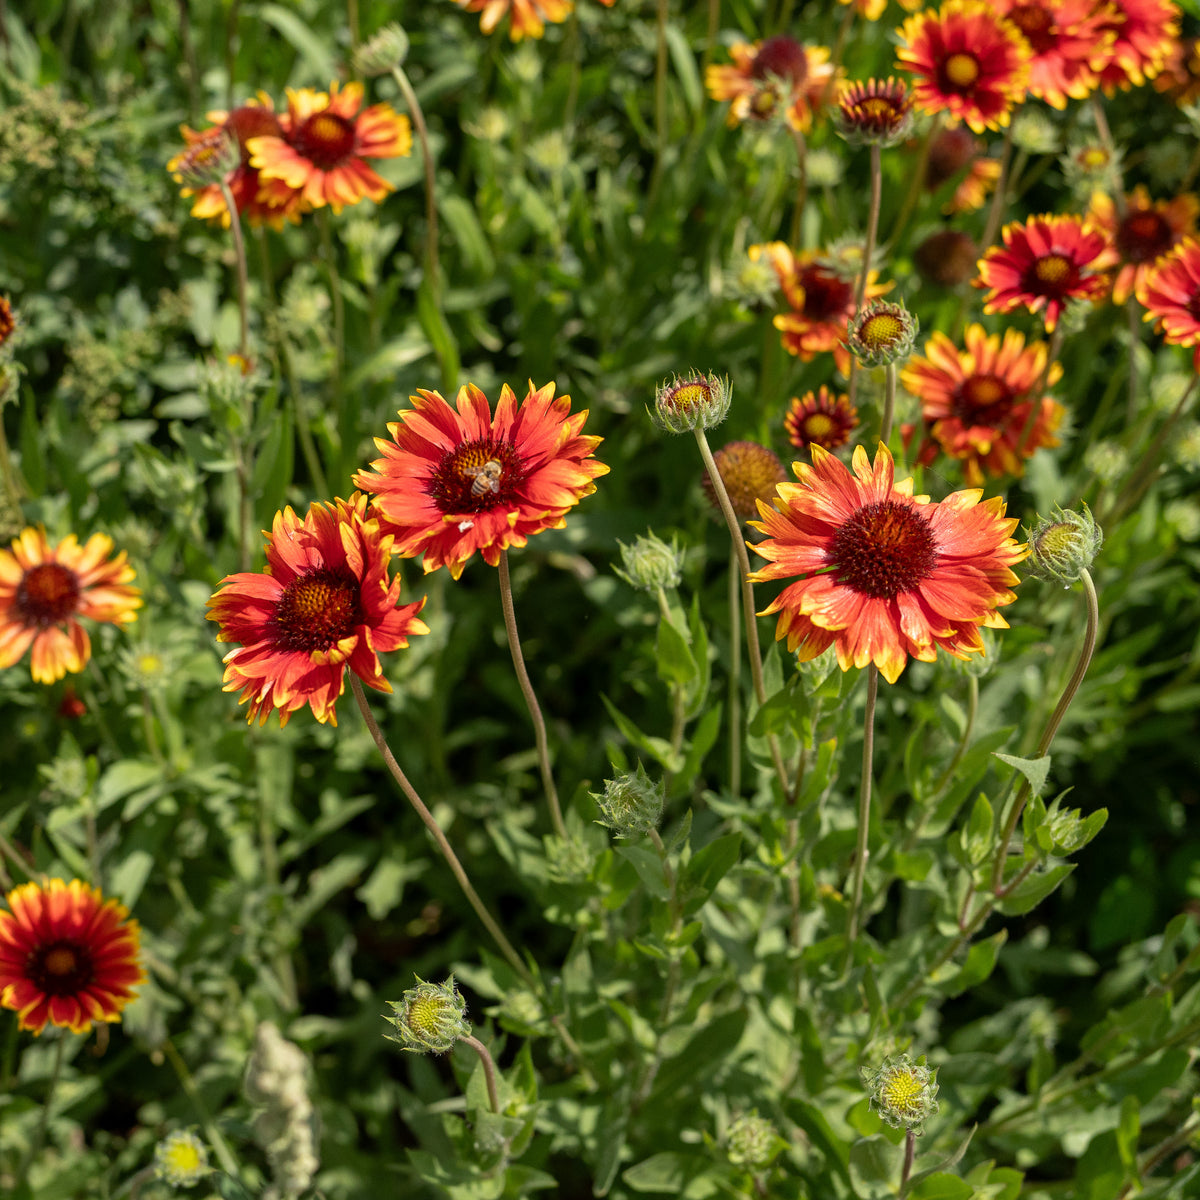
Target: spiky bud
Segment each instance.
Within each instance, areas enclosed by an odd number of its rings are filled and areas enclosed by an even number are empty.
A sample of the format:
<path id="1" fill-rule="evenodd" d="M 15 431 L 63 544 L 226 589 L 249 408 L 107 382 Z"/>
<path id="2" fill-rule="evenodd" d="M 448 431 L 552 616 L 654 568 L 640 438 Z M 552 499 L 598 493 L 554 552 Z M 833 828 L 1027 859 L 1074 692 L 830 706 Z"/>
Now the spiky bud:
<path id="1" fill-rule="evenodd" d="M 614 573 L 635 588 L 652 593 L 679 586 L 682 576 L 683 553 L 674 534 L 669 545 L 651 531 L 644 535 L 639 535 L 631 547 L 618 540 L 622 561 L 622 567 L 613 567 Z"/>
<path id="2" fill-rule="evenodd" d="M 155 1147 L 153 1168 L 156 1178 L 174 1187 L 189 1187 L 200 1181 L 210 1170 L 206 1145 L 188 1129 L 168 1133 Z"/>
<path id="3" fill-rule="evenodd" d="M 1028 573 L 1043 580 L 1061 582 L 1065 588 L 1080 579 L 1084 571 L 1090 568 L 1103 542 L 1103 533 L 1085 503 L 1081 513 L 1056 507 L 1052 519 L 1040 519 L 1032 531 L 1025 529 L 1030 551 L 1026 567 Z"/>
<path id="4" fill-rule="evenodd" d="M 905 359 L 910 355 L 919 329 L 919 320 L 901 304 L 875 300 L 865 304 L 848 322 L 846 344 L 860 365 L 869 368 L 892 364 Z"/>
<path id="5" fill-rule="evenodd" d="M 592 794 L 600 809 L 599 823 L 609 828 L 619 837 L 627 838 L 647 833 L 651 828 L 656 829 L 661 820 L 665 798 L 665 787 L 662 781 L 651 781 L 639 762 L 635 772 L 623 774 L 612 780 L 606 780 L 604 794 Z"/>
<path id="6" fill-rule="evenodd" d="M 785 1145 L 771 1121 L 758 1115 L 757 1109 L 734 1117 L 730 1125 L 727 1140 L 727 1155 L 731 1164 L 759 1171 L 768 1165 Z"/>
<path id="7" fill-rule="evenodd" d="M 230 173 L 238 167 L 241 161 L 241 155 L 236 138 L 223 127 L 214 127 L 168 162 L 168 168 L 173 174 L 176 181 L 189 188 L 199 189 L 212 184 L 220 184 L 226 181 Z"/>
<path id="8" fill-rule="evenodd" d="M 654 410 L 650 410 L 652 418 L 660 428 L 673 433 L 683 433 L 701 429 L 710 429 L 724 420 L 729 411 L 732 395 L 728 381 L 715 375 L 692 371 L 682 379 L 677 376 L 659 386 L 656 393 Z"/>
<path id="9" fill-rule="evenodd" d="M 839 134 L 851 145 L 878 145 L 884 148 L 893 146 L 909 135 L 913 124 L 912 101 L 904 83 L 890 77 L 886 80 L 871 79 L 864 82 L 852 82 L 844 87 L 838 97 L 839 108 L 833 119 Z"/>
<path id="10" fill-rule="evenodd" d="M 395 1015 L 385 1018 L 396 1028 L 396 1034 L 385 1034 L 386 1038 L 413 1052 L 442 1054 L 448 1052 L 457 1040 L 471 1034 L 471 1027 L 466 1018 L 466 1004 L 450 975 L 444 984 L 433 984 L 419 979 L 416 986 L 405 991 L 400 1002 L 388 1002 Z"/>
<path id="11" fill-rule="evenodd" d="M 402 27 L 395 21 L 380 28 L 367 42 L 360 45 L 354 52 L 353 61 L 357 72 L 366 76 L 376 76 L 385 74 L 402 64 L 406 59 L 409 47 L 409 39 Z"/>
<path id="12" fill-rule="evenodd" d="M 887 1057 L 878 1069 L 863 1068 L 862 1075 L 869 1094 L 869 1107 L 891 1126 L 898 1129 L 902 1128 L 921 1135 L 926 1118 L 938 1112 L 936 1070 L 927 1067 L 924 1055 L 914 1061 L 907 1053 Z"/>

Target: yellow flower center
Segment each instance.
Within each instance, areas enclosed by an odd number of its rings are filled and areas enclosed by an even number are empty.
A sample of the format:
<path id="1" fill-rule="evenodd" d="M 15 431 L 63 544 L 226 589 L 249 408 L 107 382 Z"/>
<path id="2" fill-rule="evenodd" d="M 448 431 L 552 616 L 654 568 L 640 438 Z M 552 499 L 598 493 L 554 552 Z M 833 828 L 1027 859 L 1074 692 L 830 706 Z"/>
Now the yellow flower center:
<path id="1" fill-rule="evenodd" d="M 1110 158 L 1108 151 L 1098 146 L 1092 146 L 1084 149 L 1078 156 L 1079 163 L 1084 167 L 1090 170 L 1097 170 L 1108 165 Z"/>
<path id="2" fill-rule="evenodd" d="M 299 577 L 286 586 L 271 620 L 279 649 L 309 653 L 327 650 L 351 635 L 363 619 L 360 586 L 347 569 L 320 568 Z"/>
<path id="3" fill-rule="evenodd" d="M 406 1014 L 409 1025 L 418 1032 L 427 1036 L 432 1036 L 438 1033 L 442 1016 L 451 1007 L 444 999 L 434 994 L 419 994 L 411 998 Z"/>
<path id="4" fill-rule="evenodd" d="M 1075 527 L 1065 521 L 1050 526 L 1042 532 L 1038 539 L 1038 549 L 1043 555 L 1053 557 L 1069 556 L 1074 554 L 1079 544 L 1079 540 Z"/>
<path id="5" fill-rule="evenodd" d="M 914 1115 L 920 1113 L 923 1084 L 912 1070 L 898 1070 L 890 1076 L 881 1089 L 881 1098 L 885 1105 L 893 1111 L 902 1115 Z"/>
<path id="6" fill-rule="evenodd" d="M 803 424 L 805 432 L 812 441 L 822 445 L 821 439 L 831 433 L 834 428 L 834 421 L 826 413 L 814 413 L 806 418 Z"/>
<path id="7" fill-rule="evenodd" d="M 1045 284 L 1056 285 L 1064 283 L 1068 278 L 1072 269 L 1072 262 L 1064 256 L 1059 254 L 1050 254 L 1038 258 L 1034 265 L 1034 273 L 1038 281 Z"/>
<path id="8" fill-rule="evenodd" d="M 177 1142 L 169 1148 L 166 1156 L 172 1169 L 179 1172 L 189 1174 L 200 1169 L 203 1165 L 200 1154 L 196 1147 L 189 1143 Z"/>
<path id="9" fill-rule="evenodd" d="M 946 60 L 944 66 L 944 72 L 948 81 L 957 88 L 964 89 L 971 87 L 977 80 L 980 74 L 979 65 L 974 56 L 964 52 L 959 52 L 950 55 Z"/>
<path id="10" fill-rule="evenodd" d="M 45 628 L 65 620 L 76 610 L 81 591 L 77 577 L 74 572 L 55 562 L 45 562 L 27 569 L 16 589 L 15 608 L 26 626 Z"/>
<path id="11" fill-rule="evenodd" d="M 681 385 L 669 394 L 666 401 L 672 408 L 681 413 L 689 413 L 709 402 L 711 395 L 711 389 L 705 382 L 697 381 Z"/>
<path id="12" fill-rule="evenodd" d="M 765 447 L 753 442 L 743 441 L 731 443 L 715 453 L 714 460 L 734 511 L 739 518 L 743 520 L 758 516 L 756 500 L 760 498 L 769 503 L 775 495 L 775 485 L 786 480 L 787 474 L 777 456 Z M 706 473 L 703 483 L 711 501 L 715 504 L 716 498 Z"/>
<path id="13" fill-rule="evenodd" d="M 958 392 L 953 408 L 955 415 L 967 422 L 979 421 L 988 409 L 1013 399 L 1012 389 L 1004 382 L 993 375 L 981 374 L 971 376 L 963 382 Z M 987 420 L 992 421 L 1003 419 L 999 413 L 986 413 Z"/>
<path id="14" fill-rule="evenodd" d="M 511 506 L 514 500 L 514 487 L 523 477 L 515 450 L 509 442 L 487 439 L 462 444 L 445 454 L 431 478 L 430 494 L 444 513 L 478 512 L 502 504 Z"/>
<path id="15" fill-rule="evenodd" d="M 862 326 L 859 332 L 859 337 L 866 346 L 872 349 L 884 349 L 893 345 L 903 336 L 905 329 L 904 322 L 897 316 L 891 313 L 881 312 L 869 318 Z"/>

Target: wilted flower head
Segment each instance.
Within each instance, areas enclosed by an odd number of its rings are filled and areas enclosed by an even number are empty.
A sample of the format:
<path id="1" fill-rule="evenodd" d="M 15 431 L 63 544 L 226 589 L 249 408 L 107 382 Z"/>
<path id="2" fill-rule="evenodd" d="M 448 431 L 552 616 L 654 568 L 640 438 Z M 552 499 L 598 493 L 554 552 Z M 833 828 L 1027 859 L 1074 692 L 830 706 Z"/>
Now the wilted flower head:
<path id="1" fill-rule="evenodd" d="M 870 79 L 865 82 L 853 82 L 844 87 L 838 97 L 839 112 L 834 116 L 838 132 L 852 145 L 878 145 L 882 147 L 894 146 L 908 135 L 913 124 L 912 103 L 905 84 L 890 77 L 886 80 Z"/>
<path id="2" fill-rule="evenodd" d="M 635 772 L 628 772 L 605 782 L 604 794 L 592 794 L 600 809 L 599 823 L 609 827 L 617 836 L 626 838 L 646 833 L 651 829 L 656 829 L 661 820 L 665 797 L 665 786 L 662 781 L 652 782 L 639 762 Z"/>
<path id="3" fill-rule="evenodd" d="M 767 1166 L 785 1145 L 771 1121 L 758 1115 L 757 1109 L 734 1117 L 729 1128 L 727 1140 L 727 1156 L 733 1165 L 746 1167 L 752 1170 L 758 1170 Z"/>
<path id="4" fill-rule="evenodd" d="M 955 287 L 967 282 L 974 276 L 979 250 L 972 238 L 967 233 L 947 227 L 932 234 L 919 244 L 914 252 L 914 264 L 922 278 L 943 287 Z"/>
<path id="5" fill-rule="evenodd" d="M 864 305 L 850 320 L 847 329 L 847 345 L 859 364 L 865 367 L 874 367 L 891 364 L 906 358 L 911 353 L 920 322 L 902 304 L 876 300 Z"/>
<path id="6" fill-rule="evenodd" d="M 1040 519 L 1032 531 L 1025 530 L 1030 550 L 1027 565 L 1029 574 L 1045 580 L 1061 582 L 1065 587 L 1079 580 L 1084 572 L 1090 568 L 1103 543 L 1103 533 L 1085 503 L 1081 512 L 1056 507 L 1051 519 Z"/>
<path id="7" fill-rule="evenodd" d="M 633 587 L 653 593 L 659 590 L 677 587 L 681 580 L 683 554 L 674 535 L 669 545 L 651 531 L 644 535 L 639 535 L 631 547 L 619 542 L 623 568 L 613 567 L 614 573 Z"/>
<path id="8" fill-rule="evenodd" d="M 938 1111 L 936 1069 L 928 1069 L 924 1055 L 914 1061 L 906 1053 L 887 1057 L 879 1068 L 872 1070 L 864 1067 L 862 1074 L 869 1093 L 869 1107 L 888 1124 L 897 1129 L 901 1128 L 920 1134 L 927 1118 Z"/>
<path id="9" fill-rule="evenodd" d="M 768 448 L 752 441 L 736 441 L 726 445 L 714 453 L 714 461 L 735 515 L 740 520 L 747 520 L 758 516 L 757 503 L 759 499 L 769 504 L 775 494 L 776 485 L 787 480 L 788 474 L 779 458 Z M 701 480 L 706 495 L 715 509 L 721 508 L 710 475 L 706 473 Z"/>
<path id="10" fill-rule="evenodd" d="M 385 1018 L 396 1028 L 396 1034 L 386 1034 L 387 1039 L 412 1052 L 441 1054 L 449 1051 L 457 1040 L 470 1035 L 471 1027 L 466 1018 L 466 1004 L 450 975 L 444 984 L 434 984 L 418 979 L 417 985 L 405 991 L 400 1002 L 389 1002 L 395 1015 Z"/>
<path id="11" fill-rule="evenodd" d="M 379 29 L 371 38 L 356 49 L 353 56 L 354 66 L 359 73 L 368 76 L 382 75 L 401 65 L 407 56 L 409 45 L 409 38 L 398 22 L 391 22 Z"/>
<path id="12" fill-rule="evenodd" d="M 189 1187 L 200 1181 L 209 1171 L 207 1146 L 190 1130 L 172 1131 L 156 1144 L 154 1155 L 154 1172 L 156 1177 L 174 1187 Z"/>
<path id="13" fill-rule="evenodd" d="M 676 376 L 656 389 L 655 405 L 651 415 L 657 425 L 668 432 L 678 433 L 711 428 L 724 420 L 730 408 L 732 393 L 727 379 L 693 370 L 682 379 Z"/>

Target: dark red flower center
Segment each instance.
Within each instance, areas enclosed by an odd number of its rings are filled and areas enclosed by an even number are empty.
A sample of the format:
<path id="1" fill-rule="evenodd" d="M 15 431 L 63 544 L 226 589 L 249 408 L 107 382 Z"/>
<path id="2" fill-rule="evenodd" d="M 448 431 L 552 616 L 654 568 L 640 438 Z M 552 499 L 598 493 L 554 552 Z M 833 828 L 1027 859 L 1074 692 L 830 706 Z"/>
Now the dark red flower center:
<path id="1" fill-rule="evenodd" d="M 980 67 L 977 58 L 971 53 L 960 51 L 951 54 L 941 63 L 939 73 L 939 85 L 943 91 L 966 94 L 972 91 L 980 75 Z"/>
<path id="2" fill-rule="evenodd" d="M 1041 295 L 1051 297 L 1061 297 L 1066 295 L 1079 283 L 1080 273 L 1078 266 L 1073 259 L 1063 254 L 1052 253 L 1035 258 L 1025 272 L 1021 285 L 1033 295 Z"/>
<path id="3" fill-rule="evenodd" d="M 966 166 L 979 151 L 981 143 L 967 128 L 960 127 L 939 132 L 932 142 L 926 169 L 925 186 L 931 190 L 935 190 Z"/>
<path id="4" fill-rule="evenodd" d="M 355 147 L 356 139 L 355 124 L 335 113 L 324 111 L 315 114 L 307 119 L 294 134 L 292 141 L 296 150 L 322 170 L 331 170 L 343 164 L 351 155 Z"/>
<path id="5" fill-rule="evenodd" d="M 1007 19 L 1019 28 L 1031 46 L 1035 55 L 1043 55 L 1055 47 L 1054 27 L 1055 23 L 1052 14 L 1040 4 L 1023 4 L 1017 6 L 1007 14 Z"/>
<path id="6" fill-rule="evenodd" d="M 751 76 L 756 79 L 763 79 L 770 75 L 786 79 L 796 88 L 803 84 L 808 72 L 807 57 L 803 45 L 787 35 L 775 35 L 764 40 L 757 51 L 751 67 Z"/>
<path id="7" fill-rule="evenodd" d="M 61 939 L 36 946 L 29 954 L 25 966 L 26 977 L 46 996 L 65 996 L 76 995 L 92 983 L 95 975 L 92 954 L 88 947 L 72 939 Z"/>
<path id="8" fill-rule="evenodd" d="M 952 407 L 953 414 L 965 423 L 998 426 L 1008 416 L 1015 395 L 1007 382 L 993 374 L 976 374 L 967 378 L 955 392 Z"/>
<path id="9" fill-rule="evenodd" d="M 1175 235 L 1170 225 L 1162 214 L 1154 210 L 1139 210 L 1128 214 L 1119 224 L 1115 239 L 1119 251 L 1127 262 L 1138 264 L 1153 262 L 1172 247 L 1175 241 Z"/>
<path id="10" fill-rule="evenodd" d="M 307 653 L 326 650 L 353 633 L 364 621 L 360 585 L 348 569 L 344 568 L 318 568 L 296 578 L 286 585 L 270 621 L 280 649 Z"/>
<path id="11" fill-rule="evenodd" d="M 498 506 L 512 506 L 516 501 L 515 489 L 526 478 L 520 459 L 511 443 L 487 439 L 462 444 L 445 454 L 434 471 L 430 481 L 429 493 L 443 513 L 469 513 L 483 511 Z"/>
<path id="12" fill-rule="evenodd" d="M 232 132 L 237 140 L 243 162 L 249 161 L 249 153 L 246 144 L 249 139 L 262 136 L 282 136 L 281 126 L 275 114 L 265 107 L 253 105 L 245 105 L 230 111 L 224 123 L 224 128 Z"/>
<path id="13" fill-rule="evenodd" d="M 869 130 L 890 130 L 898 125 L 905 115 L 904 110 L 889 97 L 874 95 L 868 96 L 849 106 L 846 110 L 846 117 L 858 127 Z"/>
<path id="14" fill-rule="evenodd" d="M 900 593 L 914 590 L 932 573 L 937 561 L 937 548 L 928 520 L 915 506 L 895 501 L 883 501 L 864 505 L 845 521 L 834 536 L 828 556 L 836 574 L 837 582 L 873 599 L 891 599 Z"/>
<path id="15" fill-rule="evenodd" d="M 803 315 L 816 322 L 827 321 L 844 315 L 851 302 L 853 294 L 852 284 L 831 271 L 820 266 L 809 266 L 802 271 L 799 282 L 804 291 Z"/>
<path id="16" fill-rule="evenodd" d="M 76 610 L 81 591 L 78 579 L 74 572 L 56 562 L 47 562 L 31 567 L 25 572 L 15 592 L 15 606 L 25 625 L 43 628 L 65 621 Z"/>

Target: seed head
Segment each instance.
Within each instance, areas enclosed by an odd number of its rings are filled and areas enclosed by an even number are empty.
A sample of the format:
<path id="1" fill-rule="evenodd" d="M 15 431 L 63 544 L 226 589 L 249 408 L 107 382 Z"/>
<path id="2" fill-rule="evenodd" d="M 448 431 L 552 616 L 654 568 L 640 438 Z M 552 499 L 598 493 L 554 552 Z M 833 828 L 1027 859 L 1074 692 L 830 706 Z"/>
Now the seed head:
<path id="1" fill-rule="evenodd" d="M 758 517 L 757 499 L 770 505 L 776 494 L 776 484 L 788 481 L 789 475 L 778 457 L 766 447 L 752 441 L 736 441 L 726 445 L 714 453 L 714 462 L 735 514 L 741 521 Z M 706 471 L 701 480 L 705 493 L 713 507 L 719 511 L 720 507 L 712 481 Z"/>
<path id="2" fill-rule="evenodd" d="M 651 781 L 639 762 L 635 772 L 626 773 L 606 782 L 604 794 L 592 794 L 600 809 L 599 823 L 609 828 L 619 837 L 628 838 L 647 833 L 651 829 L 656 829 L 661 821 L 665 797 L 665 787 L 662 781 Z"/>
<path id="3" fill-rule="evenodd" d="M 385 1034 L 386 1038 L 413 1052 L 442 1054 L 448 1052 L 458 1039 L 470 1035 L 471 1027 L 466 1018 L 466 1005 L 451 976 L 441 985 L 419 980 L 416 986 L 405 991 L 400 1002 L 388 1002 L 395 1015 L 386 1018 L 396 1029 L 396 1034 Z"/>
<path id="4" fill-rule="evenodd" d="M 651 593 L 677 587 L 681 581 L 683 554 L 674 535 L 669 545 L 651 531 L 644 535 L 640 535 L 630 547 L 618 541 L 621 553 L 623 568 L 613 567 L 614 573 L 634 587 Z"/>
<path id="5" fill-rule="evenodd" d="M 660 428 L 673 433 L 683 433 L 700 429 L 710 429 L 724 420 L 730 408 L 731 390 L 728 381 L 715 375 L 692 371 L 685 378 L 673 377 L 670 382 L 660 385 L 656 392 L 655 407 L 650 414 Z"/>
<path id="6" fill-rule="evenodd" d="M 887 1057 L 881 1066 L 874 1070 L 864 1068 L 862 1073 L 869 1095 L 869 1107 L 888 1124 L 897 1129 L 903 1128 L 921 1135 L 926 1118 L 938 1111 L 936 1069 L 930 1070 L 923 1055 L 914 1061 L 906 1053 Z"/>
<path id="7" fill-rule="evenodd" d="M 919 328 L 919 321 L 901 304 L 875 300 L 863 306 L 851 319 L 847 328 L 847 346 L 861 366 L 870 368 L 891 364 L 909 357 Z"/>
<path id="8" fill-rule="evenodd" d="M 1085 503 L 1081 513 L 1056 507 L 1052 519 L 1040 519 L 1032 531 L 1025 530 L 1030 551 L 1026 566 L 1030 574 L 1041 579 L 1060 582 L 1066 587 L 1080 579 L 1083 572 L 1090 568 L 1103 543 L 1103 534 Z"/>

